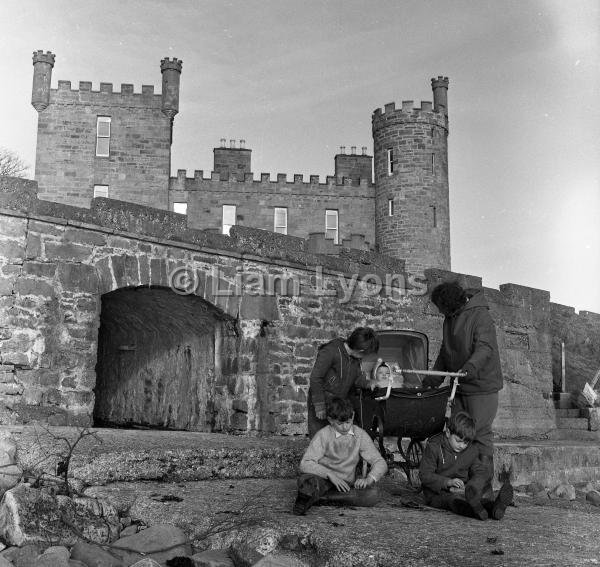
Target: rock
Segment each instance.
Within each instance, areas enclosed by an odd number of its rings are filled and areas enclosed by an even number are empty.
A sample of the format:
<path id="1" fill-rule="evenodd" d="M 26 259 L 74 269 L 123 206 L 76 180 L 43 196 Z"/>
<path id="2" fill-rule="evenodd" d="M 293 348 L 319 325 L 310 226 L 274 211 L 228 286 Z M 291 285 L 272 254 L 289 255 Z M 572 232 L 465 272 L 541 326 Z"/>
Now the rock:
<path id="1" fill-rule="evenodd" d="M 576 492 L 574 486 L 570 484 L 566 483 L 562 483 L 553 489 L 548 495 L 552 498 L 558 498 L 567 500 L 571 501 L 576 499 Z"/>
<path id="2" fill-rule="evenodd" d="M 196 567 L 234 567 L 234 563 L 226 551 L 218 550 L 207 550 L 193 555 L 192 558 L 195 563 Z"/>
<path id="3" fill-rule="evenodd" d="M 97 545 L 86 543 L 82 541 L 78 541 L 71 549 L 71 560 L 76 560 L 81 562 L 88 567 L 123 567 L 124 564 L 120 556 L 116 556 L 116 552 L 108 550 Z"/>
<path id="4" fill-rule="evenodd" d="M 133 524 L 126 527 L 121 531 L 120 536 L 121 538 L 130 536 L 136 534 L 138 531 L 138 526 L 137 524 Z"/>
<path id="5" fill-rule="evenodd" d="M 70 553 L 65 547 L 59 546 L 54 546 L 49 548 L 42 554 L 37 557 L 32 567 L 69 567 L 69 561 Z"/>
<path id="6" fill-rule="evenodd" d="M 117 516 L 97 516 L 91 510 L 92 506 L 76 502 L 65 496 L 54 497 L 32 488 L 20 485 L 6 492 L 0 504 L 0 539 L 11 545 L 22 546 L 27 543 L 44 542 L 51 541 L 65 545 L 72 545 L 78 541 L 80 532 L 86 538 L 99 543 L 106 543 L 117 537 L 119 524 Z"/>
<path id="7" fill-rule="evenodd" d="M 121 525 L 125 528 L 131 525 L 132 521 L 131 517 L 127 516 L 125 517 L 121 517 L 120 520 Z"/>
<path id="8" fill-rule="evenodd" d="M 167 524 L 156 524 L 131 536 L 123 537 L 114 542 L 114 546 L 125 548 L 138 552 L 142 552 L 159 563 L 163 563 L 172 558 L 178 556 L 192 556 L 192 547 L 183 531 L 175 526 Z"/>
<path id="9" fill-rule="evenodd" d="M 257 562 L 253 567 L 309 567 L 309 564 L 291 555 L 278 553 L 270 553 Z"/>
<path id="10" fill-rule="evenodd" d="M 590 503 L 595 506 L 599 506 L 600 508 L 600 492 L 596 490 L 591 490 L 586 493 L 586 501 Z"/>
<path id="11" fill-rule="evenodd" d="M 7 452 L 0 449 L 0 495 L 17 485 L 22 476 L 22 470 L 15 462 L 14 453 L 10 454 Z"/>
<path id="12" fill-rule="evenodd" d="M 12 567 L 30 567 L 34 564 L 36 559 L 42 552 L 45 547 L 45 545 L 38 543 L 34 544 L 27 544 L 22 547 L 10 547 L 2 552 L 0 553 L 0 557 L 9 561 Z"/>
<path id="13" fill-rule="evenodd" d="M 70 559 L 68 563 L 68 566 L 71 567 L 88 567 L 86 564 L 80 561 L 76 560 Z"/>
<path id="14" fill-rule="evenodd" d="M 129 566 L 132 567 L 161 567 L 160 563 L 159 563 L 154 560 L 150 558 L 145 558 Z"/>
<path id="15" fill-rule="evenodd" d="M 234 562 L 234 565 L 242 567 L 250 567 L 262 559 L 265 556 L 256 549 L 257 545 L 253 545 L 249 542 L 244 540 L 244 541 L 233 541 L 230 548 L 230 555 Z"/>
<path id="16" fill-rule="evenodd" d="M 534 481 L 527 485 L 525 489 L 526 493 L 530 494 L 534 496 L 538 495 L 541 492 L 545 492 L 545 488 L 540 482 L 536 481 Z"/>
<path id="17" fill-rule="evenodd" d="M 7 559 L 3 557 L 0 557 L 0 567 L 14 567 L 15 564 L 14 564 Z"/>

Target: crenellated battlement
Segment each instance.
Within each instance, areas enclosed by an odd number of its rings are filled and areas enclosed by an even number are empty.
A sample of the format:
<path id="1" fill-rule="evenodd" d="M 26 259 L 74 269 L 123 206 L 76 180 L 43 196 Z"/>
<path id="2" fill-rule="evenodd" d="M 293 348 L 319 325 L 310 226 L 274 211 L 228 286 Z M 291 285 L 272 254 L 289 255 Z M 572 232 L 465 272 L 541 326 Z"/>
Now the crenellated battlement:
<path id="1" fill-rule="evenodd" d="M 396 103 L 392 102 L 374 110 L 372 117 L 373 130 L 382 126 L 387 126 L 395 123 L 414 122 L 430 123 L 447 129 L 448 123 L 447 115 L 441 110 L 434 110 L 432 101 L 421 101 L 420 107 L 414 107 L 414 100 L 403 100 L 400 108 L 396 108 Z"/>
<path id="2" fill-rule="evenodd" d="M 113 83 L 101 82 L 95 90 L 91 81 L 80 81 L 78 90 L 73 88 L 70 80 L 59 80 L 56 88 L 50 89 L 50 102 L 56 104 L 72 104 L 83 103 L 104 106 L 122 106 L 151 107 L 160 108 L 162 96 L 160 92 L 156 94 L 154 85 L 143 85 L 137 92 L 133 84 L 122 83 L 119 90 L 115 90 Z"/>
<path id="3" fill-rule="evenodd" d="M 374 186 L 370 180 L 362 179 L 357 184 L 354 178 L 345 177 L 327 176 L 322 184 L 320 175 L 309 175 L 306 182 L 303 174 L 293 174 L 293 178 L 288 180 L 288 175 L 280 172 L 272 179 L 270 173 L 261 173 L 260 178 L 255 179 L 253 173 L 246 173 L 243 180 L 214 171 L 210 172 L 210 177 L 204 177 L 204 170 L 194 170 L 193 176 L 189 176 L 186 169 L 178 169 L 176 177 L 170 177 L 169 189 L 173 191 L 196 191 L 205 190 L 210 182 L 210 189 L 219 191 L 219 184 L 222 191 L 232 190 L 234 184 L 237 191 L 259 191 L 272 192 L 276 187 L 297 188 L 299 192 L 313 192 L 317 194 L 324 189 L 331 188 L 336 188 L 336 193 L 342 195 L 339 188 L 352 187 L 351 194 L 357 196 L 373 196 L 372 190 Z"/>

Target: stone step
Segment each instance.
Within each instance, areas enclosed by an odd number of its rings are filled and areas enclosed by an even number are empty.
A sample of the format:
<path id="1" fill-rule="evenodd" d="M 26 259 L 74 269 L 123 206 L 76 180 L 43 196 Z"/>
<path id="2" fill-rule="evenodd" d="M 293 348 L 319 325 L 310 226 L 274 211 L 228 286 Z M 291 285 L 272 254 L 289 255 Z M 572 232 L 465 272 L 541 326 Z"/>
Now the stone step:
<path id="1" fill-rule="evenodd" d="M 250 437 L 219 434 L 170 431 L 149 431 L 114 429 L 94 429 L 101 443 L 92 437 L 82 439 L 73 455 L 70 472 L 77 482 L 92 485 L 153 480 L 172 482 L 203 480 L 257 478 L 295 478 L 298 473 L 298 465 L 308 442 L 307 437 Z M 495 467 L 497 475 L 504 467 L 511 470 L 515 485 L 527 484 L 535 480 L 547 486 L 554 486 L 564 481 L 576 483 L 600 480 L 600 432 L 571 429 L 560 429 L 549 433 L 553 440 L 497 440 L 495 447 Z M 74 440 L 78 433 L 77 428 L 51 427 L 46 431 L 29 426 L 5 426 L 17 443 L 19 462 L 27 469 L 39 469 L 42 462 L 45 470 L 54 473 L 58 456 L 65 447 L 62 437 Z"/>
<path id="2" fill-rule="evenodd" d="M 555 412 L 557 417 L 562 418 L 579 418 L 584 417 L 581 412 L 578 408 L 568 408 L 570 409 L 563 408 L 559 408 L 555 410 Z"/>
<path id="3" fill-rule="evenodd" d="M 553 395 L 554 404 L 557 409 L 567 409 L 575 407 L 572 401 L 572 397 L 570 393 L 554 392 Z"/>
<path id="4" fill-rule="evenodd" d="M 584 430 L 588 430 L 588 420 L 585 418 L 558 418 L 557 423 L 558 429 L 567 429 Z"/>

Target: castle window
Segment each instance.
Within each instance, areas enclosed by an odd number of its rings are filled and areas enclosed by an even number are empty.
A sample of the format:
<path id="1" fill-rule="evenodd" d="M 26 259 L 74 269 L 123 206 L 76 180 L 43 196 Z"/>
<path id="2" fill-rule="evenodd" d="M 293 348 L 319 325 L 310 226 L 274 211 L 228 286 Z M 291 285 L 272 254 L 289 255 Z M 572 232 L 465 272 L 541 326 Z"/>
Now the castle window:
<path id="1" fill-rule="evenodd" d="M 111 118 L 104 116 L 97 116 L 97 123 L 96 150 L 96 156 L 101 157 L 109 157 L 111 128 Z"/>
<path id="2" fill-rule="evenodd" d="M 331 210 L 327 209 L 325 217 L 325 238 L 333 240 L 335 245 L 339 243 L 338 216 L 338 210 Z"/>
<path id="3" fill-rule="evenodd" d="M 109 186 L 107 185 L 94 185 L 94 191 L 93 196 L 94 198 L 99 197 L 109 198 L 108 197 L 108 192 Z"/>
<path id="4" fill-rule="evenodd" d="M 393 149 L 388 149 L 387 152 L 387 169 L 388 175 L 391 175 L 394 171 L 394 162 Z"/>
<path id="5" fill-rule="evenodd" d="M 226 234 L 229 235 L 231 227 L 236 224 L 236 205 L 223 205 L 222 209 L 222 234 Z"/>
<path id="6" fill-rule="evenodd" d="M 185 215 L 187 214 L 187 203 L 185 202 L 174 202 L 173 205 L 173 212 Z"/>
<path id="7" fill-rule="evenodd" d="M 274 212 L 274 232 L 282 234 L 287 235 L 287 208 L 275 207 Z"/>
<path id="8" fill-rule="evenodd" d="M 432 215 L 433 227 L 436 228 L 437 228 L 437 211 L 436 206 L 431 206 L 432 210 Z"/>
<path id="9" fill-rule="evenodd" d="M 434 174 L 435 172 L 435 154 L 432 153 L 431 156 L 431 173 Z"/>
<path id="10" fill-rule="evenodd" d="M 394 203 L 393 199 L 388 199 L 388 216 L 393 216 L 394 214 Z"/>

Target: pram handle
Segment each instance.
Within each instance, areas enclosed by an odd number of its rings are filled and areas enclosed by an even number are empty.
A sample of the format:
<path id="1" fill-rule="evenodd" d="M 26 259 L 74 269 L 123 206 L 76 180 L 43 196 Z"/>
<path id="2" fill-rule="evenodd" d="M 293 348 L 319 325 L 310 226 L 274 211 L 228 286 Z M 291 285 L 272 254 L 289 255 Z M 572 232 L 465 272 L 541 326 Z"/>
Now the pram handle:
<path id="1" fill-rule="evenodd" d="M 406 370 L 402 369 L 398 372 L 414 373 L 435 376 L 446 376 L 456 378 L 464 377 L 468 373 L 460 372 L 448 372 L 429 370 Z M 384 401 L 390 398 L 393 381 L 393 377 L 390 376 L 385 396 L 376 397 L 374 401 Z M 457 386 L 458 386 L 458 380 L 454 380 L 452 387 L 451 394 L 449 398 L 449 403 L 451 404 L 454 398 Z"/>

